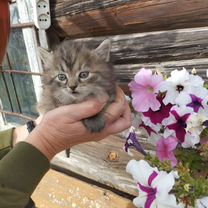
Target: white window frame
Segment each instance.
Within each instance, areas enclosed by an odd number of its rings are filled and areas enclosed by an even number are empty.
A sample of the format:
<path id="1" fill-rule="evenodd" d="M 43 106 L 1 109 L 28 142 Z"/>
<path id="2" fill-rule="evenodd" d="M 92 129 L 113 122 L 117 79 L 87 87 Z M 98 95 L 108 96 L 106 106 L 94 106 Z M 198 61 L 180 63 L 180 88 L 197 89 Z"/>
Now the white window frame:
<path id="1" fill-rule="evenodd" d="M 48 48 L 48 45 L 45 31 L 38 31 L 39 37 L 36 37 L 36 33 L 34 29 L 35 28 L 22 28 L 23 36 L 25 44 L 29 62 L 29 67 L 30 65 L 31 72 L 41 73 L 44 71 L 43 70 L 40 58 L 38 54 L 37 48 L 38 46 L 37 42 L 37 38 L 39 38 L 41 47 Z M 20 18 L 20 24 L 23 23 L 27 23 L 31 22 L 31 18 L 33 21 L 33 9 L 31 9 L 31 7 L 35 1 L 33 0 L 16 0 Z M 37 76 L 32 76 L 36 97 L 37 101 L 39 101 L 41 92 L 41 77 Z"/>

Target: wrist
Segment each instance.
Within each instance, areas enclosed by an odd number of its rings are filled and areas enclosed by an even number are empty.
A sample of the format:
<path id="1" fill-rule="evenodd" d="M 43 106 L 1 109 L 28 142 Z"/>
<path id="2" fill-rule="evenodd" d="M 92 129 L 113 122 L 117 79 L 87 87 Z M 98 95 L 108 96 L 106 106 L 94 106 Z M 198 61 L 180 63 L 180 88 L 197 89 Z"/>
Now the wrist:
<path id="1" fill-rule="evenodd" d="M 44 135 L 38 125 L 29 135 L 26 139 L 25 142 L 29 143 L 30 144 L 40 151 L 42 154 L 46 156 L 49 161 L 54 157 L 56 153 L 57 153 L 53 147 Z"/>

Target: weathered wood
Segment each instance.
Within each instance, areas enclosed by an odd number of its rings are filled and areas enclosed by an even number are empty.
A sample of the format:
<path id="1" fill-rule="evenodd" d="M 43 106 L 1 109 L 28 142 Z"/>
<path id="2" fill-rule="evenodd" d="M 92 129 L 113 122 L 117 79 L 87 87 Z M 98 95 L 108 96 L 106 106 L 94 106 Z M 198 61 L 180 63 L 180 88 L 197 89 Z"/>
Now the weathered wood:
<path id="1" fill-rule="evenodd" d="M 37 207 L 44 208 L 100 208 L 133 208 L 135 207 L 131 201 L 131 200 L 122 197 L 105 189 L 100 188 L 87 183 L 65 175 L 62 173 L 53 170 L 49 170 L 49 171 L 44 177 L 34 192 L 32 197 L 35 202 Z"/>
<path id="2" fill-rule="evenodd" d="M 126 35 L 109 36 L 93 38 L 88 38 L 78 39 L 77 41 L 84 42 L 89 45 L 93 48 L 97 47 L 104 39 L 108 38 L 112 41 L 111 58 L 113 64 L 131 64 L 142 63 L 170 61 L 204 58 L 208 58 L 208 44 L 207 40 L 208 36 L 208 27 L 202 27 L 204 28 L 186 29 L 182 29 L 169 31 L 155 32 L 145 33 L 141 33 Z"/>
<path id="3" fill-rule="evenodd" d="M 125 85 L 130 81 L 132 80 L 134 76 L 141 68 L 152 69 L 152 70 L 159 69 L 163 71 L 169 76 L 170 72 L 176 69 L 181 70 L 184 66 L 190 73 L 193 68 L 195 68 L 196 69 L 197 75 L 201 76 L 205 81 L 208 81 L 208 76 L 207 72 L 208 68 L 208 59 L 204 58 L 206 59 L 195 59 L 178 61 L 162 62 L 136 64 L 122 65 L 115 65 L 115 69 L 117 77 L 117 80 L 121 83 L 119 84 Z"/>
<path id="4" fill-rule="evenodd" d="M 178 30 L 131 34 L 129 35 L 106 36 L 100 37 L 75 39 L 76 41 L 83 42 L 93 48 L 97 47 L 104 39 L 108 38 L 112 41 L 111 60 L 115 67 L 117 76 L 120 83 L 125 86 L 133 77 L 138 70 L 143 67 L 153 69 L 159 68 L 169 73 L 175 69 L 181 69 L 184 67 L 190 70 L 194 67 L 200 76 L 207 80 L 208 59 L 208 44 L 207 40 L 208 34 L 208 27 L 201 28 L 179 29 Z"/>
<path id="5" fill-rule="evenodd" d="M 121 1 L 123 0 L 115 1 L 106 0 L 94 1 L 88 1 L 85 3 L 81 0 L 72 1 L 58 0 L 60 1 L 53 0 L 51 5 L 52 15 L 52 24 L 59 33 L 60 36 L 79 37 L 85 37 L 105 35 L 110 35 L 150 31 L 167 30 L 182 28 L 198 27 L 207 26 L 208 22 L 208 0 L 161 0 Z"/>
<path id="6" fill-rule="evenodd" d="M 126 173 L 126 165 L 132 158 L 124 152 L 123 148 L 125 140 L 120 138 L 117 136 L 111 136 L 99 142 L 94 142 L 78 145 L 71 149 L 70 158 L 66 158 L 65 154 L 63 153 L 58 154 L 52 161 L 52 164 L 81 175 L 101 183 L 133 195 L 137 195 L 139 193 L 136 189 L 135 183 L 129 174 Z M 135 159 L 141 159 L 142 157 L 138 152 L 132 151 Z M 110 160 L 111 156 L 115 156 L 113 160 Z"/>
<path id="7" fill-rule="evenodd" d="M 196 68 L 198 74 L 206 81 L 208 81 L 207 77 L 208 61 L 208 46 L 207 42 L 208 32 L 208 27 L 202 27 L 204 28 L 183 29 L 168 31 L 155 32 L 126 35 L 109 36 L 92 38 L 77 39 L 76 41 L 81 41 L 89 45 L 94 49 L 103 40 L 107 38 L 111 39 L 112 44 L 111 55 L 111 60 L 115 67 L 116 73 L 118 80 L 123 87 L 126 88 L 126 84 L 131 81 L 137 71 L 143 67 L 151 69 L 162 69 L 169 74 L 172 70 L 176 69 L 180 70 L 184 67 L 190 71 L 194 68 Z"/>
<path id="8" fill-rule="evenodd" d="M 128 3 L 136 2 L 138 0 L 98 0 L 94 1 L 90 0 L 77 0 L 69 1 L 71 0 L 66 1 L 62 0 L 52 0 L 50 1 L 51 11 L 51 15 L 54 17 L 58 17 L 68 15 L 74 15 L 79 14 L 85 12 L 92 11 L 98 9 L 105 9 L 111 7 L 124 5 Z"/>

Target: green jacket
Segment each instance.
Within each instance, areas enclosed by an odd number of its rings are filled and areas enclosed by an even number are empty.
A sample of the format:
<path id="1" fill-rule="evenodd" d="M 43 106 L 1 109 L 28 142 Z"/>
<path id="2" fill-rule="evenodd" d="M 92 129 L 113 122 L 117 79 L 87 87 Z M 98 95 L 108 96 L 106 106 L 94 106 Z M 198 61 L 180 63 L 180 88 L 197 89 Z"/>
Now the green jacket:
<path id="1" fill-rule="evenodd" d="M 48 160 L 41 152 L 31 145 L 25 142 L 21 142 L 16 145 L 12 149 L 12 133 L 13 129 L 9 129 L 0 133 L 0 195 L 0 208 L 30 208 L 34 207 L 32 201 L 30 197 L 32 193 L 44 175 L 49 169 L 50 165 Z"/>

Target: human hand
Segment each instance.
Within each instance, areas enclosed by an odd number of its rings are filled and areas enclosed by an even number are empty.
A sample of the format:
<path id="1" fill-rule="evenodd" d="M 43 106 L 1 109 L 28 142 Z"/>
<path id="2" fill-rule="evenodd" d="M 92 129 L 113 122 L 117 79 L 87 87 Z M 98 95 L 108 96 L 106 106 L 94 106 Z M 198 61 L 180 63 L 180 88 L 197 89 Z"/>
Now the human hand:
<path id="1" fill-rule="evenodd" d="M 101 132 L 97 133 L 92 133 L 87 130 L 84 126 L 81 121 L 83 119 L 94 115 L 101 111 L 105 104 L 98 101 L 94 99 L 90 100 L 77 104 L 73 104 L 66 106 L 62 106 L 51 111 L 45 114 L 42 119 L 40 123 L 32 132 L 25 141 L 35 146 L 38 149 L 50 160 L 59 152 L 65 149 L 71 148 L 73 146 L 82 143 L 90 141 L 97 141 L 103 139 L 109 135 L 117 133 L 127 128 L 131 125 L 131 113 L 123 92 L 119 87 L 117 90 L 117 96 L 115 102 L 110 105 L 107 109 L 105 113 L 106 126 Z"/>

